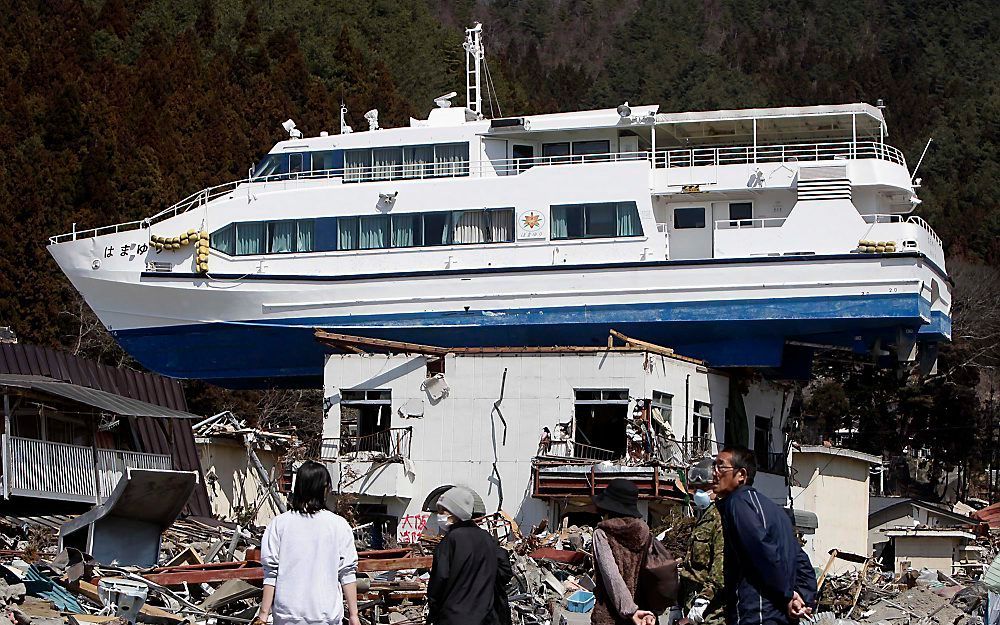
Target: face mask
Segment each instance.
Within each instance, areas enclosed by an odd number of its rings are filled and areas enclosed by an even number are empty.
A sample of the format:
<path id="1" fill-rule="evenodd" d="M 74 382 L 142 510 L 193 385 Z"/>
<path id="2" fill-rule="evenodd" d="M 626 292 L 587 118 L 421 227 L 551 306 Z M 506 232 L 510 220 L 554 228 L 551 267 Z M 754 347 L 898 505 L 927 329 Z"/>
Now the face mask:
<path id="1" fill-rule="evenodd" d="M 693 499 L 695 506 L 702 510 L 708 509 L 712 502 L 709 493 L 703 490 L 699 489 L 694 493 Z"/>
<path id="2" fill-rule="evenodd" d="M 452 516 L 449 514 L 438 513 L 435 515 L 438 527 L 443 530 L 447 530 L 452 523 Z"/>

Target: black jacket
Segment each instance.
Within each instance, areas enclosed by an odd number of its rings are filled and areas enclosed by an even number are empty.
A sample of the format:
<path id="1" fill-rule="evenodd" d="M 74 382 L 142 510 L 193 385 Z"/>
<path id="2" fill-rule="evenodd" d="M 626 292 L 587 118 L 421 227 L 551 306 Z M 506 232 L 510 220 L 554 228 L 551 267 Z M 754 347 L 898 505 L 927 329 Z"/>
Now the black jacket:
<path id="1" fill-rule="evenodd" d="M 479 625 L 493 622 L 493 609 L 498 565 L 497 542 L 491 535 L 471 522 L 461 522 L 452 526 L 434 551 L 432 569 L 427 591 L 429 615 L 428 622 L 437 625 Z"/>
<path id="2" fill-rule="evenodd" d="M 724 575 L 727 592 L 727 622 L 734 625 L 788 624 L 790 620 L 786 611 L 793 592 L 798 592 L 807 604 L 812 605 L 815 599 L 816 581 L 814 570 L 799 543 L 786 511 L 751 487 L 741 487 L 718 502 L 722 517 L 724 537 Z"/>

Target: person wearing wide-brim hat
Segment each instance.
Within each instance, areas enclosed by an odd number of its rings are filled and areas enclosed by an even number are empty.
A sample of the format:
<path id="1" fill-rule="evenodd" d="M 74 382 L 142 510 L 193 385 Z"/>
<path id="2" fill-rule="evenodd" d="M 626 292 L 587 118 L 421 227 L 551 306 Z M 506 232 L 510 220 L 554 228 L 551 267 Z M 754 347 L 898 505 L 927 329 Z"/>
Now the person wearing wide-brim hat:
<path id="1" fill-rule="evenodd" d="M 616 479 L 609 482 L 604 490 L 593 497 L 593 503 L 604 518 L 598 525 L 593 536 L 593 553 L 595 565 L 595 606 L 591 616 L 591 625 L 653 625 L 656 621 L 655 614 L 638 606 L 636 601 L 640 571 L 651 539 L 651 533 L 638 508 L 638 489 L 630 480 Z"/>

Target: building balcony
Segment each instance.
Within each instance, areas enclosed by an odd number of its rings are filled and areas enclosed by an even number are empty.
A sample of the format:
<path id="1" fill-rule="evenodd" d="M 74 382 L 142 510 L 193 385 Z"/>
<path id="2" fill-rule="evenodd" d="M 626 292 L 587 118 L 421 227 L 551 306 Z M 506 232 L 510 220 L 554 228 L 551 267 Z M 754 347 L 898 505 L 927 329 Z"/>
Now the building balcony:
<path id="1" fill-rule="evenodd" d="M 124 474 L 126 467 L 146 469 L 171 470 L 173 466 L 171 456 L 165 455 L 72 445 L 6 435 L 2 439 L 2 486 L 4 498 L 23 497 L 90 503 L 101 503 L 110 495 Z"/>
<path id="2" fill-rule="evenodd" d="M 369 435 L 354 437 L 326 438 L 322 439 L 321 458 L 326 461 L 364 461 L 378 459 L 388 459 L 401 461 L 410 458 L 410 451 L 412 436 L 412 427 L 405 428 L 393 428 Z"/>
<path id="3" fill-rule="evenodd" d="M 547 457 L 535 458 L 532 468 L 532 496 L 539 499 L 572 499 L 587 500 L 595 494 L 601 492 L 613 479 L 626 479 L 636 484 L 641 499 L 683 498 L 683 493 L 678 486 L 678 476 L 676 472 L 655 466 L 628 466 L 604 464 L 590 460 Z"/>

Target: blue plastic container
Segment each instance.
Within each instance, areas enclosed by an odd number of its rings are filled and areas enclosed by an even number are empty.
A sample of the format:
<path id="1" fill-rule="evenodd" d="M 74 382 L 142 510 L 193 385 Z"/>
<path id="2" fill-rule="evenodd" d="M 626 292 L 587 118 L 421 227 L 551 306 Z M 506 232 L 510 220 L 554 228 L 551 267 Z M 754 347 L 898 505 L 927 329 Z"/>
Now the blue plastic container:
<path id="1" fill-rule="evenodd" d="M 567 609 L 572 612 L 584 613 L 592 610 L 596 601 L 594 593 L 584 590 L 578 590 L 568 597 L 567 602 Z"/>

